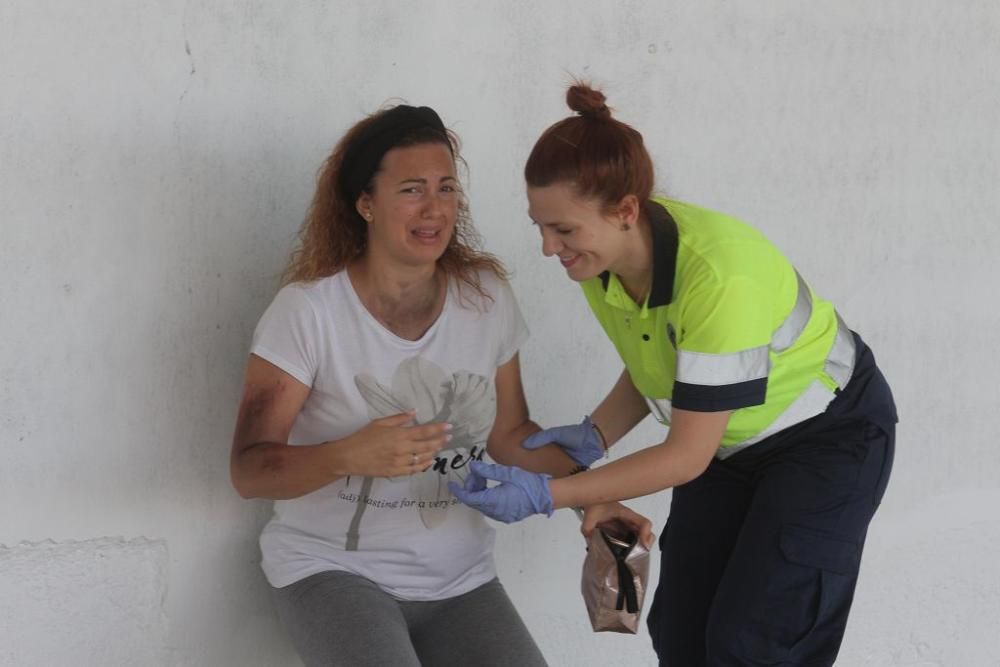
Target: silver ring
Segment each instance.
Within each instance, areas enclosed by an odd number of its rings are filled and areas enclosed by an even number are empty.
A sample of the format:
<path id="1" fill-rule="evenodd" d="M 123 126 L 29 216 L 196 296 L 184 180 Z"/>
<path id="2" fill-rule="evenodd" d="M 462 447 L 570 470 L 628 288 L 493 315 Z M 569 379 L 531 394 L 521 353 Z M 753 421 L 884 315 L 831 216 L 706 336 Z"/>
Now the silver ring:
<path id="1" fill-rule="evenodd" d="M 411 466 L 415 466 L 419 463 L 419 458 L 417 454 L 413 453 L 411 456 Z"/>

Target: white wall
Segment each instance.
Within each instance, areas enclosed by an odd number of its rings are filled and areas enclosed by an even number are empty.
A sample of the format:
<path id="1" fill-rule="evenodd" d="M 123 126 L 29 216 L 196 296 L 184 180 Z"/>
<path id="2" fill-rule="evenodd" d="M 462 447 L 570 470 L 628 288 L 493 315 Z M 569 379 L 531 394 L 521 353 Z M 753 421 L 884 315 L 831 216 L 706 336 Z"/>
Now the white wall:
<path id="1" fill-rule="evenodd" d="M 901 412 L 896 467 L 886 500 L 872 527 L 856 602 L 840 665 L 983 665 L 1000 663 L 995 631 L 1000 612 L 999 449 L 993 439 L 1000 359 L 996 352 L 1000 115 L 1000 5 L 986 0 L 702 2 L 310 2 L 5 0 L 0 6 L 0 655 L 3 665 L 296 665 L 276 623 L 257 564 L 256 533 L 268 514 L 267 504 L 239 500 L 228 485 L 227 454 L 250 332 L 269 299 L 312 191 L 315 170 L 347 125 L 394 97 L 436 107 L 464 139 L 474 214 L 489 247 L 508 260 L 533 336 L 522 353 L 533 414 L 546 425 L 578 419 L 596 403 L 618 372 L 618 364 L 575 287 L 552 260 L 545 261 L 525 213 L 520 172 L 529 147 L 542 128 L 566 114 L 561 97 L 570 72 L 604 83 L 612 106 L 644 132 L 667 193 L 740 216 L 764 230 L 870 342 L 894 388 Z M 576 588 L 582 546 L 572 514 L 501 529 L 497 555 L 506 585 L 553 665 L 654 664 L 647 637 L 592 635 Z M 670 497 L 665 494 L 635 504 L 662 522 Z M 660 436 L 649 424 L 625 443 L 628 450 Z"/>

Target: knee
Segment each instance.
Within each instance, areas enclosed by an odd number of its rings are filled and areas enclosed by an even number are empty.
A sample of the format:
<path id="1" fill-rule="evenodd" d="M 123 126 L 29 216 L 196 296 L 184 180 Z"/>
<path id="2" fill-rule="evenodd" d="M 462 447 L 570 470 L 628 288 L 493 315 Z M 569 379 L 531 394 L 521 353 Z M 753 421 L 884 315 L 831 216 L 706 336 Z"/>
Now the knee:
<path id="1" fill-rule="evenodd" d="M 706 666 L 715 667 L 770 665 L 832 665 L 837 654 L 845 625 L 848 605 L 842 604 L 830 589 L 829 576 L 827 586 L 799 587 L 795 599 L 745 601 L 741 604 L 730 604 L 713 608 L 706 625 L 705 640 Z"/>
<path id="2" fill-rule="evenodd" d="M 705 641 L 706 665 L 713 667 L 798 664 L 791 660 L 795 643 L 808 633 L 808 627 L 813 624 L 809 607 L 814 603 L 808 600 L 803 607 L 762 605 L 760 600 L 746 599 L 714 606 L 709 615 L 706 626 Z"/>

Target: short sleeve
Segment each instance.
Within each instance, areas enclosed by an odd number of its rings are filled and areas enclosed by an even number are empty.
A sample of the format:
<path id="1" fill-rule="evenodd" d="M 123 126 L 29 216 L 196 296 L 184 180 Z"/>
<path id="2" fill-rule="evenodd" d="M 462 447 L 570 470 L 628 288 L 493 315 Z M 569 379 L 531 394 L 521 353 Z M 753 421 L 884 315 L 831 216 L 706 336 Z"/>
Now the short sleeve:
<path id="1" fill-rule="evenodd" d="M 280 368 L 307 386 L 312 387 L 315 379 L 319 361 L 318 354 L 321 339 L 319 321 L 314 307 L 305 291 L 297 285 L 288 285 L 280 290 L 261 318 L 255 330 L 250 352 L 260 357 Z"/>
<path id="2" fill-rule="evenodd" d="M 494 295 L 495 301 L 494 310 L 497 320 L 494 324 L 501 333 L 497 348 L 496 366 L 500 367 L 512 359 L 529 336 L 529 331 L 512 290 L 507 281 L 498 279 Z"/>
<path id="3" fill-rule="evenodd" d="M 766 399 L 767 380 L 770 367 L 769 346 L 773 327 L 772 298 L 750 278 L 735 277 L 700 288 L 688 298 L 680 319 L 680 331 L 676 332 L 677 364 L 672 403 L 679 409 L 710 412 L 731 410 L 763 404 Z"/>

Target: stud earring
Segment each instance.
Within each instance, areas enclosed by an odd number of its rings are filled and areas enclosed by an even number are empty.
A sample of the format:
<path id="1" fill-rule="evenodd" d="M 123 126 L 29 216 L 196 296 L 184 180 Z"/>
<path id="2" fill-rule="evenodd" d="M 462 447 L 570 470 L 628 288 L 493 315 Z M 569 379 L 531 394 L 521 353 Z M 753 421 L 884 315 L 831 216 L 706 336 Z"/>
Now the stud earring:
<path id="1" fill-rule="evenodd" d="M 621 228 L 623 230 L 622 231 L 626 232 L 630 230 L 631 226 L 628 223 L 624 223 Z"/>

